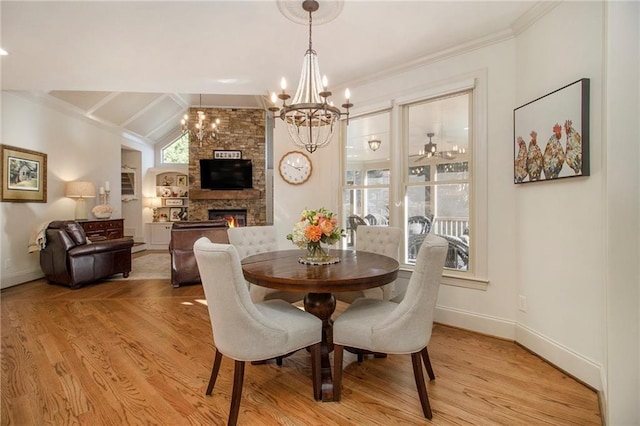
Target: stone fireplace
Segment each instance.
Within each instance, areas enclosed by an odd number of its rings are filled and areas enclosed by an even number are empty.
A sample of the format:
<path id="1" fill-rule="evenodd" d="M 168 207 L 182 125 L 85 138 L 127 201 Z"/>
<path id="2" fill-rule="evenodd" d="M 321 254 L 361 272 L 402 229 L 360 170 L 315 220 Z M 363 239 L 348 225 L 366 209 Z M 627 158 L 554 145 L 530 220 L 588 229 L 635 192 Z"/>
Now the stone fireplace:
<path id="1" fill-rule="evenodd" d="M 243 226 L 257 226 L 266 224 L 267 210 L 266 196 L 265 117 L 265 111 L 252 109 L 216 108 L 203 108 L 206 115 L 220 119 L 219 130 L 217 137 L 205 136 L 201 142 L 189 144 L 189 218 L 193 221 L 204 221 L 211 218 L 210 211 L 215 210 L 225 210 L 229 211 L 244 210 Z M 214 157 L 214 151 L 240 151 L 241 159 L 252 159 L 253 177 L 252 189 L 234 190 L 210 190 L 201 188 L 200 175 L 200 159 L 209 159 Z M 197 108 L 189 108 L 190 120 L 196 120 Z M 192 141 L 197 141 L 196 135 L 192 135 Z"/>
<path id="2" fill-rule="evenodd" d="M 208 209 L 208 219 L 213 220 L 224 219 L 228 221 L 229 227 L 240 227 L 247 226 L 247 209 L 234 209 L 230 210 L 220 209 Z"/>

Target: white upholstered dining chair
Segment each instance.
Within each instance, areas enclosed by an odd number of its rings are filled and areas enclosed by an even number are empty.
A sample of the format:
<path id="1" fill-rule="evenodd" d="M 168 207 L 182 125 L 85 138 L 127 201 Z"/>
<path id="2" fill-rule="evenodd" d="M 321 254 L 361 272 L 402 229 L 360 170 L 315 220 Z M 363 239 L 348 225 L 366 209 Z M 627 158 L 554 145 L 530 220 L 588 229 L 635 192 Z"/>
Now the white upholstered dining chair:
<path id="1" fill-rule="evenodd" d="M 266 252 L 277 251 L 279 248 L 276 229 L 274 226 L 248 226 L 246 227 L 237 227 L 229 228 L 227 232 L 229 243 L 235 247 L 241 260 L 249 256 Z M 258 286 L 247 282 L 252 301 L 257 302 L 275 299 L 281 299 L 293 303 L 303 299 L 305 293 L 297 292 L 289 292 Z"/>
<path id="2" fill-rule="evenodd" d="M 399 259 L 399 249 L 402 236 L 402 231 L 399 227 L 385 226 L 358 226 L 355 247 L 357 251 L 363 251 L 370 252 L 387 256 L 397 260 Z M 395 286 L 395 281 L 383 286 L 359 291 L 339 292 L 334 295 L 336 299 L 347 303 L 351 303 L 358 298 L 365 297 L 383 300 L 388 300 L 392 298 Z"/>
<path id="3" fill-rule="evenodd" d="M 339 401 L 341 397 L 341 385 L 343 370 L 343 347 L 362 349 L 369 351 L 393 354 L 411 354 L 414 374 L 423 412 L 426 418 L 431 419 L 432 415 L 422 369 L 421 356 L 431 380 L 435 379 L 427 349 L 431 336 L 434 313 L 448 246 L 447 240 L 430 234 L 425 239 L 417 255 L 416 264 L 408 285 L 405 298 L 399 303 L 366 298 L 357 299 L 336 319 L 333 325 L 334 357 L 334 400 Z"/>
<path id="4" fill-rule="evenodd" d="M 320 356 L 320 344 L 322 336 L 322 320 L 282 300 L 270 300 L 255 304 L 251 300 L 243 275 L 240 260 L 236 250 L 232 245 L 211 243 L 205 236 L 194 243 L 194 251 L 204 290 L 213 332 L 213 338 L 216 349 L 214 363 L 206 394 L 211 395 L 218 375 L 223 355 L 235 360 L 234 380 L 228 424 L 235 425 L 237 421 L 243 384 L 245 361 L 260 361 L 283 356 L 304 348 L 310 347 L 312 362 L 313 397 L 317 400 L 321 399 Z"/>

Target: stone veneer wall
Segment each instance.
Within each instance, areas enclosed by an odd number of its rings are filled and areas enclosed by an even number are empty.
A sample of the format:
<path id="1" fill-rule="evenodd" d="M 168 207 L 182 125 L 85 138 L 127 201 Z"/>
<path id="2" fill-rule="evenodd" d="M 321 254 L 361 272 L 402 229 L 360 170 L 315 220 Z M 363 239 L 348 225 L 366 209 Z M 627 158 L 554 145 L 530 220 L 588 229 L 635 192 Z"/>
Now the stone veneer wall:
<path id="1" fill-rule="evenodd" d="M 243 109 L 203 108 L 206 116 L 220 119 L 218 138 L 205 137 L 202 142 L 202 147 L 194 132 L 190 133 L 189 162 L 189 221 L 196 221 L 208 220 L 208 209 L 247 209 L 247 226 L 266 225 L 266 180 L 265 169 L 266 165 L 265 148 L 265 111 L 256 109 Z M 242 150 L 242 159 L 252 159 L 253 173 L 253 190 L 225 191 L 201 190 L 199 159 L 203 158 L 212 159 L 214 150 Z M 200 108 L 189 108 L 189 123 L 197 122 L 197 112 Z M 252 197 L 246 197 L 247 193 L 252 193 Z"/>

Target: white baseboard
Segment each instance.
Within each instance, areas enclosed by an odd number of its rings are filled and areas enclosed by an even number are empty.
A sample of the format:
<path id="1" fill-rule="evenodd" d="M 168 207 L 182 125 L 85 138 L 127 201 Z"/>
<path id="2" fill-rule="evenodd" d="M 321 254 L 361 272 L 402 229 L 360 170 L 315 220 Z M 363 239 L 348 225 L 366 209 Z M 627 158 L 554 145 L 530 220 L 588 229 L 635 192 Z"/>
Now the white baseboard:
<path id="1" fill-rule="evenodd" d="M 514 341 L 531 351 L 555 366 L 573 376 L 587 385 L 598 391 L 603 389 L 602 367 L 589 359 L 519 323 L 495 317 L 488 316 L 448 307 L 437 306 L 434 320 L 439 323 Z"/>
<path id="2" fill-rule="evenodd" d="M 522 345 L 554 365 L 598 391 L 603 390 L 602 373 L 602 367 L 593 361 L 546 337 L 529 328 L 522 324 L 515 323 L 516 337 L 515 341 Z"/>
<path id="3" fill-rule="evenodd" d="M 436 322 L 457 327 L 468 330 L 477 332 L 510 340 L 515 340 L 514 322 L 499 318 L 448 307 L 437 306 L 434 319 Z"/>
<path id="4" fill-rule="evenodd" d="M 44 275 L 40 268 L 36 268 L 36 269 L 20 271 L 10 274 L 2 274 L 0 281 L 0 288 L 4 289 L 10 287 L 28 282 L 34 280 L 39 279 L 44 277 Z"/>

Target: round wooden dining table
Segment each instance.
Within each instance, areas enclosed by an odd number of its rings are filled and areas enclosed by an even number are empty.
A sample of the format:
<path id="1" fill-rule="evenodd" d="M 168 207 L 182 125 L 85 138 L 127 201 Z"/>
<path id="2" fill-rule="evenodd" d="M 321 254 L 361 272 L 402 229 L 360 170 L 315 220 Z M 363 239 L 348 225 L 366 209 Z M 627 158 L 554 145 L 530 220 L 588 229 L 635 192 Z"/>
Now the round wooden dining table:
<path id="1" fill-rule="evenodd" d="M 382 286 L 397 279 L 399 264 L 395 259 L 382 255 L 368 252 L 332 249 L 329 254 L 339 258 L 340 262 L 327 265 L 309 265 L 301 263 L 298 259 L 306 253 L 301 250 L 288 250 L 263 253 L 247 257 L 241 262 L 245 279 L 253 284 L 279 290 L 306 293 L 304 297 L 304 309 L 322 320 L 323 326 L 321 356 L 322 384 L 322 401 L 333 401 L 333 386 L 329 354 L 333 350 L 332 323 L 331 317 L 335 310 L 336 302 L 333 293 L 360 290 Z"/>

